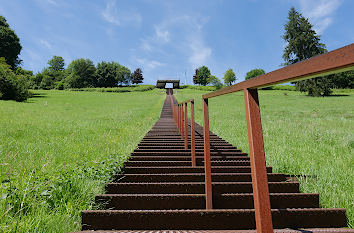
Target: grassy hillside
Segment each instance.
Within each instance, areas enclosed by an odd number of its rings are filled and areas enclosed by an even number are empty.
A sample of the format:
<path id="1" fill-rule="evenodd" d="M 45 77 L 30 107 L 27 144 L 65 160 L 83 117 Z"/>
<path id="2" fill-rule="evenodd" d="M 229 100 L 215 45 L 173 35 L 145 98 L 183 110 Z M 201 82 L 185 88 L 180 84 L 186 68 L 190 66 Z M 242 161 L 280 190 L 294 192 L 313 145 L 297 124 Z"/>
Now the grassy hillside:
<path id="1" fill-rule="evenodd" d="M 347 215 L 350 226 L 354 228 L 354 113 L 354 92 L 339 90 L 340 96 L 312 98 L 298 92 L 273 90 L 271 91 L 259 91 L 267 164 L 273 167 L 275 172 L 281 172 L 294 175 L 300 175 L 302 192 L 320 193 L 320 204 L 325 207 L 347 208 Z M 211 130 L 244 151 L 248 152 L 248 145 L 243 92 L 217 97 L 209 100 L 210 126 Z M 176 95 L 179 101 L 191 98 L 196 99 L 196 121 L 202 125 L 202 114 L 201 95 L 206 92 L 196 90 L 185 89 L 177 91 Z M 302 175 L 308 177 L 303 179 Z"/>
<path id="2" fill-rule="evenodd" d="M 92 208 L 94 195 L 103 192 L 103 183 L 109 180 L 112 173 L 116 172 L 151 126 L 158 119 L 165 95 L 161 89 L 143 92 L 114 93 L 59 91 L 35 91 L 35 98 L 31 98 L 27 103 L 19 103 L 12 101 L 0 101 L 0 180 L 1 184 L 0 195 L 0 232 L 65 232 L 79 230 L 81 226 L 80 210 Z"/>

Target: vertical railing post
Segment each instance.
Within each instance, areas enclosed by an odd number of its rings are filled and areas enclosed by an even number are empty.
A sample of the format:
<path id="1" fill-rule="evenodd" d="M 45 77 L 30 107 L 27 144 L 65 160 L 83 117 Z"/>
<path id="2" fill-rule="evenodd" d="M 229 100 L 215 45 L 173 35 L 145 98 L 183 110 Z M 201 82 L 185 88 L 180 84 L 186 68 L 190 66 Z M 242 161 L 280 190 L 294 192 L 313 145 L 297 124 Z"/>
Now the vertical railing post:
<path id="1" fill-rule="evenodd" d="M 213 208 L 212 201 L 212 187 L 211 172 L 211 168 L 210 147 L 210 139 L 209 122 L 208 103 L 208 99 L 203 99 L 203 115 L 204 143 L 204 160 L 205 180 L 205 187 L 206 209 L 211 209 Z"/>
<path id="2" fill-rule="evenodd" d="M 178 129 L 180 133 L 180 107 L 178 103 L 177 106 L 177 110 L 178 110 L 177 115 Z"/>
<path id="3" fill-rule="evenodd" d="M 181 125 L 180 123 L 181 130 L 181 134 L 182 140 L 184 137 L 184 127 L 183 123 L 184 119 L 183 120 L 184 115 L 183 104 L 180 104 L 181 112 Z"/>
<path id="4" fill-rule="evenodd" d="M 194 100 L 191 100 L 191 122 L 190 120 L 191 126 L 191 152 L 192 162 L 192 166 L 194 167 L 196 166 L 196 162 L 195 147 L 195 138 L 194 121 Z"/>
<path id="5" fill-rule="evenodd" d="M 184 103 L 184 140 L 185 148 L 187 151 L 188 147 L 188 125 L 187 110 L 187 103 L 188 102 Z"/>
<path id="6" fill-rule="evenodd" d="M 264 147 L 259 102 L 257 89 L 244 89 L 244 93 L 246 113 L 248 136 L 250 161 L 251 165 L 252 183 L 254 203 L 255 214 L 257 233 L 269 233 L 273 232 L 270 202 L 268 183 Z"/>

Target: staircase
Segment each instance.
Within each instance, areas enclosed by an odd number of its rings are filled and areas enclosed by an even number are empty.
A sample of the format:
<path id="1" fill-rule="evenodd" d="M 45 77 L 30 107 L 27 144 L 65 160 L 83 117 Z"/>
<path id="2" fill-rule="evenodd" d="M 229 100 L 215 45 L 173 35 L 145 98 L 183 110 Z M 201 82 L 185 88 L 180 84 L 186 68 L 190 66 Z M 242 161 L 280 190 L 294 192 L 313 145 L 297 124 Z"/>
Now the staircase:
<path id="1" fill-rule="evenodd" d="M 213 133 L 210 134 L 211 146 L 213 201 L 213 210 L 205 210 L 203 151 L 202 127 L 196 124 L 196 147 L 197 167 L 191 167 L 191 161 L 190 150 L 186 150 L 173 118 L 169 98 L 165 99 L 160 118 L 142 140 L 125 165 L 124 173 L 116 175 L 114 182 L 106 184 L 106 194 L 96 196 L 95 201 L 105 207 L 103 210 L 88 210 L 82 212 L 82 230 L 88 230 L 118 232 L 144 232 L 143 230 L 150 232 L 158 232 L 158 230 L 172 230 L 162 232 L 178 232 L 173 230 L 188 230 L 186 232 L 253 232 L 246 229 L 256 229 L 253 202 L 250 164 L 249 156 Z M 273 173 L 271 167 L 267 167 L 273 223 L 276 232 L 354 232 L 354 229 L 345 229 L 346 225 L 345 209 L 327 209 L 319 208 L 319 194 L 299 193 L 299 182 L 289 181 L 284 174 Z"/>

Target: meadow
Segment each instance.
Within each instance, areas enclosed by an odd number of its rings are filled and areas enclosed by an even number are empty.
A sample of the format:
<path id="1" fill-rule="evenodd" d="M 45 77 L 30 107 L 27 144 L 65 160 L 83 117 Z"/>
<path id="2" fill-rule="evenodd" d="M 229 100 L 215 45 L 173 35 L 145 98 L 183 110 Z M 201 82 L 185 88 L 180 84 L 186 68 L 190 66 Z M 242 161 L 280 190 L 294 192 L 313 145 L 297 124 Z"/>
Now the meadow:
<path id="1" fill-rule="evenodd" d="M 103 193 L 103 184 L 111 179 L 113 173 L 117 172 L 141 139 L 152 126 L 159 117 L 165 94 L 163 90 L 154 90 L 143 92 L 111 93 L 101 92 L 50 91 L 34 91 L 34 97 L 23 103 L 12 101 L 0 101 L 0 222 L 0 232 L 67 232 L 80 230 L 81 226 L 80 210 L 96 208 L 92 205 L 95 194 Z"/>
<path id="2" fill-rule="evenodd" d="M 272 166 L 275 172 L 279 172 L 297 176 L 300 181 L 302 192 L 320 193 L 320 203 L 322 207 L 346 208 L 349 227 L 354 227 L 354 123 L 354 94 L 352 90 L 337 90 L 332 97 L 309 97 L 299 92 L 279 90 L 260 90 L 259 94 L 267 165 Z M 212 131 L 244 151 L 248 153 L 248 143 L 243 92 L 240 92 L 213 98 L 209 100 L 210 127 Z M 179 101 L 194 98 L 195 102 L 196 121 L 202 125 L 202 113 L 201 96 L 205 91 L 185 89 L 176 91 L 175 95 Z"/>

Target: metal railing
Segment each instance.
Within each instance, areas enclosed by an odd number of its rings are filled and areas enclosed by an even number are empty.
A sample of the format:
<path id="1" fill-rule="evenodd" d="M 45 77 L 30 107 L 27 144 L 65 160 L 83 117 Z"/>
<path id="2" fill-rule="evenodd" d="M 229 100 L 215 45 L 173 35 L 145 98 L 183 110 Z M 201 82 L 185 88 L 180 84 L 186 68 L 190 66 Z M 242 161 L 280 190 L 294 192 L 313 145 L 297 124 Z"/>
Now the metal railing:
<path id="1" fill-rule="evenodd" d="M 191 157 L 192 167 L 196 167 L 196 162 L 195 141 L 195 130 L 194 109 L 194 99 L 191 99 L 175 104 L 174 105 L 172 97 L 170 94 L 170 101 L 172 108 L 172 113 L 178 129 L 184 142 L 184 146 L 187 151 L 189 149 L 188 140 L 188 103 L 190 103 L 190 109 L 191 113 L 190 122 L 190 141 Z"/>
<path id="2" fill-rule="evenodd" d="M 270 202 L 267 176 L 261 119 L 258 94 L 258 88 L 293 81 L 297 81 L 327 75 L 350 70 L 354 70 L 354 43 L 336 50 L 296 63 L 274 71 L 213 92 L 203 95 L 203 117 L 204 139 L 205 182 L 206 196 L 206 209 L 212 209 L 212 189 L 211 176 L 210 153 L 209 124 L 208 99 L 222 95 L 232 93 L 239 91 L 244 91 L 244 96 L 246 113 L 249 149 L 249 153 L 251 165 L 252 184 L 257 232 L 273 232 Z"/>
<path id="3" fill-rule="evenodd" d="M 236 92 L 243 91 L 244 95 L 246 114 L 251 172 L 255 214 L 257 233 L 273 232 L 267 173 L 262 128 L 258 94 L 258 88 L 269 86 L 276 84 L 302 80 L 352 70 L 354 70 L 354 43 L 350 45 L 328 52 L 280 69 L 271 72 L 213 92 L 203 95 L 203 124 L 205 183 L 205 187 L 206 209 L 213 209 L 212 194 L 211 166 L 210 147 L 209 114 L 208 105 L 208 99 L 222 95 Z M 182 136 L 183 134 L 183 117 L 187 112 L 187 108 L 183 109 L 183 104 L 189 101 L 176 104 L 174 108 L 174 117 Z M 191 124 L 194 125 L 194 118 Z M 187 121 L 185 116 L 185 123 Z M 186 138 L 186 136 L 181 137 Z"/>

